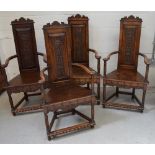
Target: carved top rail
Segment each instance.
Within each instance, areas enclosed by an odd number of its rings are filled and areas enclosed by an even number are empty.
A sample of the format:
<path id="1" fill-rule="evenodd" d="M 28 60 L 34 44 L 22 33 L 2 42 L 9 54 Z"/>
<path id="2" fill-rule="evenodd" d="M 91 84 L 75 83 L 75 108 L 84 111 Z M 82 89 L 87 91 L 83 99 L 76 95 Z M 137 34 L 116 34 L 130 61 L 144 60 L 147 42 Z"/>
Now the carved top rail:
<path id="1" fill-rule="evenodd" d="M 63 22 L 59 23 L 61 22 L 55 21 L 51 23 L 47 23 L 47 24 L 43 26 L 43 30 L 44 29 L 51 27 L 69 27 L 69 25 Z"/>
<path id="2" fill-rule="evenodd" d="M 67 20 L 88 20 L 90 19 L 86 16 L 78 14 L 75 15 L 67 18 L 69 19 Z"/>
<path id="3" fill-rule="evenodd" d="M 34 23 L 34 21 L 28 18 L 27 19 L 23 17 L 22 17 L 18 19 L 16 19 L 10 23 L 13 24 L 21 24 L 30 23 Z"/>

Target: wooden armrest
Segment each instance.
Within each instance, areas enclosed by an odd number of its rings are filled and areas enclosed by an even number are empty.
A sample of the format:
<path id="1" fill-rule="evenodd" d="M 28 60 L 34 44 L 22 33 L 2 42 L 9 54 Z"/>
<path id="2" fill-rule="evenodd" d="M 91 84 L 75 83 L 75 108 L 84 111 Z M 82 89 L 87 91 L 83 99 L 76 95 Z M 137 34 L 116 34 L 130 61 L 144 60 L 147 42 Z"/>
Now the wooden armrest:
<path id="1" fill-rule="evenodd" d="M 18 57 L 16 56 L 18 55 L 12 55 L 14 56 L 10 56 L 7 60 L 6 58 L 5 64 L 2 64 L 1 66 L 2 68 L 6 68 L 11 60 Z"/>
<path id="2" fill-rule="evenodd" d="M 43 57 L 43 60 L 46 64 L 47 62 L 47 56 L 45 54 L 38 52 L 37 53 L 37 54 Z"/>
<path id="3" fill-rule="evenodd" d="M 111 52 L 107 57 L 102 60 L 104 61 L 108 61 L 112 55 L 117 54 L 120 52 L 118 51 L 113 51 L 115 52 Z"/>
<path id="4" fill-rule="evenodd" d="M 144 58 L 144 62 L 146 65 L 150 65 L 151 64 L 151 60 L 149 60 L 147 56 L 145 54 L 141 53 L 137 54 L 141 56 Z"/>
<path id="5" fill-rule="evenodd" d="M 88 49 L 88 51 L 94 53 L 95 54 L 95 58 L 98 59 L 102 58 L 100 57 L 102 56 L 99 56 L 97 51 L 93 49 Z"/>
<path id="6" fill-rule="evenodd" d="M 45 82 L 46 80 L 44 72 L 49 68 L 47 67 L 44 68 L 44 69 L 40 71 L 40 78 L 39 83 L 41 84 Z"/>
<path id="7" fill-rule="evenodd" d="M 85 66 L 81 64 L 75 63 L 73 63 L 72 66 L 76 66 L 81 68 L 89 74 L 92 75 L 96 74 L 95 73 L 95 71 L 91 71 L 90 69 Z"/>

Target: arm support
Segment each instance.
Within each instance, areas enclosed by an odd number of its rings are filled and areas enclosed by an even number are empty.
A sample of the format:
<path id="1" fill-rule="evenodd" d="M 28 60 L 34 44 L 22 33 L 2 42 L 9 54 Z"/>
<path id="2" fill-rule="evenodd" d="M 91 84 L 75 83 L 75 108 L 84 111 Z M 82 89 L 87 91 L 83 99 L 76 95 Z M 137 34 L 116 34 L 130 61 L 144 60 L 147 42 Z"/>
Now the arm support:
<path id="1" fill-rule="evenodd" d="M 85 66 L 81 64 L 75 63 L 73 63 L 72 66 L 80 67 L 81 68 L 86 72 L 91 75 L 94 75 L 95 72 L 90 70 Z"/>
<path id="2" fill-rule="evenodd" d="M 10 56 L 7 60 L 6 58 L 5 64 L 1 65 L 2 68 L 6 68 L 11 60 L 18 57 L 16 56 L 18 55 L 12 55 L 14 56 Z"/>
<path id="3" fill-rule="evenodd" d="M 98 55 L 97 51 L 96 51 L 92 49 L 88 49 L 88 51 L 94 53 L 95 55 L 96 60 L 97 58 L 97 73 L 100 74 L 100 62 L 101 56 Z"/>
<path id="4" fill-rule="evenodd" d="M 37 53 L 37 54 L 43 57 L 43 60 L 46 64 L 47 62 L 47 56 L 45 54 L 38 52 Z"/>
<path id="5" fill-rule="evenodd" d="M 107 57 L 102 60 L 104 61 L 108 61 L 112 55 L 120 53 L 118 52 L 120 51 L 115 51 L 111 53 L 107 56 Z"/>
<path id="6" fill-rule="evenodd" d="M 110 60 L 110 57 L 115 54 L 118 54 L 119 52 L 120 51 L 115 51 L 111 53 L 107 56 L 107 57 L 103 59 L 104 63 L 104 72 L 103 70 L 104 76 L 106 76 L 107 65 L 107 61 Z"/>
<path id="7" fill-rule="evenodd" d="M 141 56 L 144 58 L 144 62 L 146 65 L 145 78 L 146 83 L 148 79 L 149 67 L 151 63 L 151 62 L 147 57 L 147 56 L 141 53 L 137 54 Z"/>
<path id="8" fill-rule="evenodd" d="M 38 83 L 43 84 L 46 80 L 44 72 L 49 68 L 47 67 L 44 68 L 44 69 L 40 71 L 40 81 L 39 79 Z"/>
<path id="9" fill-rule="evenodd" d="M 145 54 L 141 53 L 137 54 L 141 56 L 144 58 L 144 62 L 146 65 L 150 65 L 151 63 L 151 62 L 147 57 Z"/>
<path id="10" fill-rule="evenodd" d="M 100 57 L 102 56 L 99 56 L 96 50 L 92 49 L 88 49 L 88 51 L 94 53 L 95 54 L 95 58 L 98 59 L 102 58 Z"/>

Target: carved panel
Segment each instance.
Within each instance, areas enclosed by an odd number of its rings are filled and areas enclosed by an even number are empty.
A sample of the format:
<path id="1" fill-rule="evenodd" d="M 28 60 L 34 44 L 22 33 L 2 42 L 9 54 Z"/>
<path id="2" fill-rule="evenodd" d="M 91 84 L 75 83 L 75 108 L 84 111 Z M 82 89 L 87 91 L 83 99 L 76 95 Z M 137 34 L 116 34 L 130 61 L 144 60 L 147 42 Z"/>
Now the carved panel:
<path id="1" fill-rule="evenodd" d="M 75 24 L 72 28 L 72 32 L 73 50 L 74 52 L 72 54 L 72 58 L 73 62 L 82 62 L 86 60 L 88 58 L 86 58 L 87 56 L 85 50 L 86 52 L 85 39 L 85 27 L 82 25 L 78 26 L 80 25 L 77 26 Z"/>
<path id="2" fill-rule="evenodd" d="M 66 78 L 65 70 L 64 65 L 64 53 L 63 53 L 65 48 L 64 45 L 65 40 L 65 36 L 63 32 L 61 35 L 57 36 L 53 36 L 52 39 L 53 48 L 55 52 L 55 57 L 57 69 L 56 72 L 58 80 L 59 79 Z"/>
<path id="3" fill-rule="evenodd" d="M 18 28 L 20 29 L 16 29 L 16 31 L 18 38 L 18 48 L 19 54 L 18 52 L 20 59 L 22 68 L 25 69 L 30 69 L 36 66 L 35 57 L 35 55 L 33 47 L 33 43 L 32 32 L 30 28 Z"/>
<path id="4" fill-rule="evenodd" d="M 125 63 L 128 64 L 132 64 L 132 62 L 133 56 L 132 58 L 133 53 L 131 52 L 134 52 L 135 36 L 135 31 L 136 33 L 135 28 L 126 28 L 125 31 Z"/>
<path id="5" fill-rule="evenodd" d="M 89 63 L 89 59 L 88 50 L 89 46 L 88 29 L 88 17 L 77 14 L 77 15 L 69 17 L 68 18 L 68 22 L 71 26 L 72 46 L 72 62 L 76 63 L 80 63 L 88 65 Z"/>

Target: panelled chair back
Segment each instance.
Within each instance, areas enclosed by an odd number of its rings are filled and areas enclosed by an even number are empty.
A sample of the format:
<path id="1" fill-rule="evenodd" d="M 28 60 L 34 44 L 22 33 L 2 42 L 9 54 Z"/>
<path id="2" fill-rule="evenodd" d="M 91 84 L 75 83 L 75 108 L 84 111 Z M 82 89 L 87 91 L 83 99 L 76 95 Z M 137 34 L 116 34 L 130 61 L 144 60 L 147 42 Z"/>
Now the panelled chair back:
<path id="1" fill-rule="evenodd" d="M 46 61 L 45 55 L 41 53 L 37 52 L 36 42 L 34 28 L 34 24 L 33 20 L 27 19 L 21 17 L 19 20 L 15 20 L 11 22 L 13 34 L 15 45 L 16 51 L 16 55 L 14 55 L 8 58 L 3 66 L 3 70 L 5 73 L 5 85 L 8 94 L 12 112 L 13 114 L 14 115 L 22 113 L 32 112 L 36 111 L 41 110 L 41 105 L 39 104 L 24 106 L 20 105 L 22 104 L 24 100 L 28 102 L 28 98 L 29 96 L 40 95 L 41 93 L 32 93 L 39 89 L 40 89 L 40 83 L 38 82 L 40 79 L 40 70 L 38 56 L 39 55 L 44 57 L 44 61 Z M 8 81 L 5 69 L 8 65 L 10 60 L 15 59 L 13 58 L 17 58 L 20 74 L 19 74 L 15 77 L 9 81 Z M 11 95 L 13 93 L 21 93 L 19 92 L 24 92 L 24 96 L 15 106 Z M 29 95 L 28 92 L 32 92 Z"/>
<path id="2" fill-rule="evenodd" d="M 149 65 L 150 63 L 148 59 L 144 54 L 140 53 L 139 52 L 140 41 L 141 27 L 142 21 L 139 17 L 135 17 L 131 15 L 132 16 L 122 18 L 120 21 L 120 30 L 119 47 L 119 51 L 117 51 L 110 53 L 108 57 L 104 59 L 104 68 L 103 89 L 103 107 L 107 107 L 121 109 L 134 110 L 143 112 L 144 108 L 145 96 L 148 83 L 148 77 Z M 137 105 L 133 104 L 112 103 L 110 101 L 108 102 L 112 97 L 117 96 L 117 98 L 119 94 L 123 94 L 132 95 L 132 99 L 136 100 L 138 104 Z M 117 69 L 107 74 L 107 62 L 113 54 L 118 54 L 118 62 Z M 138 57 L 139 55 L 143 57 L 144 57 L 144 61 L 146 65 L 146 71 L 145 76 L 143 76 L 137 71 L 138 61 Z M 111 97 L 106 98 L 106 85 L 115 86 L 116 86 L 116 92 L 110 96 Z M 139 100 L 135 94 L 135 89 L 142 89 L 143 91 L 142 102 Z M 120 92 L 119 88 L 132 88 L 132 93 L 121 91 Z"/>
<path id="3" fill-rule="evenodd" d="M 20 73 L 23 73 L 29 71 L 40 71 L 38 56 L 37 51 L 35 35 L 34 28 L 34 21 L 29 19 L 25 20 L 24 18 L 20 18 L 19 20 L 15 20 L 11 22 L 14 39 L 17 56 L 18 63 L 19 67 Z"/>
<path id="4" fill-rule="evenodd" d="M 80 67 L 90 75 L 92 80 L 92 90 L 89 90 L 78 85 L 74 81 L 72 77 L 72 73 L 71 52 L 71 30 L 69 25 L 55 21 L 51 24 L 44 25 L 43 27 L 45 42 L 47 57 L 47 67 L 42 72 L 42 84 L 45 80 L 44 73 L 47 69 L 48 75 L 48 85 L 49 89 L 46 91 L 43 89 L 42 93 L 44 97 L 44 109 L 45 123 L 47 131 L 47 135 L 49 140 L 52 138 L 63 135 L 68 133 L 77 131 L 81 129 L 92 127 L 95 125 L 94 118 L 94 105 L 96 101 L 95 96 L 93 93 L 93 72 L 84 66 L 79 64 L 74 64 L 74 66 Z M 57 119 L 59 115 L 63 115 L 66 113 L 77 114 L 87 120 L 84 123 L 75 125 L 70 127 L 59 129 L 51 131 L 54 123 L 56 119 Z M 87 105 L 87 104 L 91 105 L 91 118 L 74 109 L 78 106 L 83 104 Z M 51 122 L 49 122 L 48 117 L 48 112 L 54 112 L 53 117 Z"/>
<path id="5" fill-rule="evenodd" d="M 71 52 L 72 62 L 75 63 L 79 63 L 84 65 L 92 70 L 94 70 L 93 69 L 89 67 L 89 52 L 91 52 L 95 54 L 95 58 L 97 59 L 97 66 L 94 82 L 97 83 L 97 93 L 98 105 L 100 102 L 100 58 L 101 58 L 95 50 L 91 49 L 89 49 L 89 34 L 88 17 L 77 14 L 77 15 L 69 17 L 68 18 L 68 24 L 72 25 L 71 26 L 71 33 L 72 47 Z M 73 69 L 73 78 L 75 78 L 77 82 L 81 83 L 82 84 L 87 84 L 88 89 L 89 87 L 90 76 L 82 71 L 81 69 L 74 66 Z"/>

